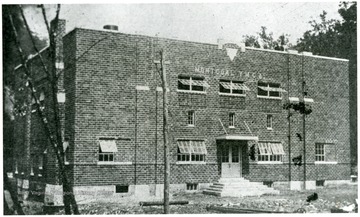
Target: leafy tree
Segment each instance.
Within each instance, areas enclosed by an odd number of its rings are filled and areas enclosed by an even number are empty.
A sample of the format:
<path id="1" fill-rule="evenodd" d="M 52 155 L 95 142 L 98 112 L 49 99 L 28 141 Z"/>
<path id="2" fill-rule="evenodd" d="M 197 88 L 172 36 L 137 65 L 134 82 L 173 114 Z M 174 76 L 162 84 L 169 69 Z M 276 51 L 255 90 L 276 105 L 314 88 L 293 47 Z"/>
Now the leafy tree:
<path id="1" fill-rule="evenodd" d="M 251 35 L 247 35 L 243 36 L 243 42 L 244 40 L 246 46 L 251 47 L 268 49 L 273 50 L 278 50 L 283 51 L 288 47 L 292 45 L 290 44 L 289 43 L 288 34 L 282 34 L 278 39 L 274 39 L 273 34 L 272 32 L 268 33 L 266 28 L 265 26 L 261 26 L 260 32 L 257 33 L 257 36 Z"/>
<path id="2" fill-rule="evenodd" d="M 342 20 L 327 19 L 325 10 L 320 16 L 320 22 L 313 20 L 309 22 L 311 25 L 311 29 L 305 32 L 302 38 L 299 39 L 295 47 L 298 51 L 309 51 L 316 55 L 342 58 L 349 59 L 349 84 L 350 106 L 350 132 L 351 154 L 352 154 L 351 159 L 353 165 L 357 165 L 357 82 L 357 6 L 357 2 L 341 2 L 339 5 L 339 13 L 342 18 Z"/>

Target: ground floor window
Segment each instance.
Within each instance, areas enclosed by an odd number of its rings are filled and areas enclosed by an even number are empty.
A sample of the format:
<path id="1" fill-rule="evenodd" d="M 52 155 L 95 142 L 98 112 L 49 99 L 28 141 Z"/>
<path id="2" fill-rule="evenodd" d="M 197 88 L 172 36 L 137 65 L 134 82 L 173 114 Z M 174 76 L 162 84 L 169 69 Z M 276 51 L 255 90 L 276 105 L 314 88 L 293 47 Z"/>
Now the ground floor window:
<path id="1" fill-rule="evenodd" d="M 320 161 L 324 162 L 329 161 L 336 161 L 336 154 L 335 145 L 332 143 L 316 143 L 315 146 L 315 161 Z"/>
<path id="2" fill-rule="evenodd" d="M 201 140 L 179 140 L 177 141 L 178 149 L 177 161 L 192 162 L 201 162 L 205 161 L 205 157 L 207 153 L 205 142 Z"/>
<path id="3" fill-rule="evenodd" d="M 280 162 L 282 162 L 282 158 L 285 153 L 283 149 L 283 147 L 281 143 L 271 142 L 259 142 L 258 145 L 258 161 Z"/>
<path id="4" fill-rule="evenodd" d="M 98 160 L 102 162 L 110 162 L 114 161 L 114 154 L 118 151 L 116 145 L 116 141 L 114 140 L 100 140 L 99 151 L 99 156 Z"/>

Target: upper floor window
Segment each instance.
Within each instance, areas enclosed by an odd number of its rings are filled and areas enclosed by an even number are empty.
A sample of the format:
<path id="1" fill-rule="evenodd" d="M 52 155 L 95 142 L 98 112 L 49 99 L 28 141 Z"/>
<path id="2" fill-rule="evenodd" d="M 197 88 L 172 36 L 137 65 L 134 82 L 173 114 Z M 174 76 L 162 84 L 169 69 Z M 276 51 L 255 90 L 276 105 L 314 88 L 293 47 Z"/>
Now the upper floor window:
<path id="1" fill-rule="evenodd" d="M 271 130 L 273 127 L 273 115 L 269 114 L 265 117 L 267 117 L 266 122 L 267 129 Z"/>
<path id="2" fill-rule="evenodd" d="M 230 128 L 234 128 L 235 126 L 235 113 L 229 113 L 229 126 Z"/>
<path id="3" fill-rule="evenodd" d="M 282 157 L 285 153 L 283 149 L 283 147 L 281 143 L 271 142 L 259 142 L 258 145 L 258 161 L 282 162 Z"/>
<path id="4" fill-rule="evenodd" d="M 189 112 L 188 110 L 187 117 L 187 124 L 190 126 L 194 126 L 195 124 L 195 111 L 191 110 Z"/>
<path id="5" fill-rule="evenodd" d="M 113 162 L 114 160 L 114 155 L 118 150 L 117 151 L 116 141 L 114 140 L 100 140 L 99 153 L 98 160 L 102 162 Z"/>
<path id="6" fill-rule="evenodd" d="M 206 88 L 210 85 L 208 85 L 203 77 L 199 77 L 183 76 L 179 76 L 178 79 L 178 90 L 188 91 L 197 92 L 205 92 Z"/>
<path id="7" fill-rule="evenodd" d="M 219 92 L 221 93 L 239 95 L 245 95 L 245 91 L 248 91 L 249 89 L 248 87 L 244 85 L 242 81 L 224 80 L 220 80 L 219 85 Z"/>
<path id="8" fill-rule="evenodd" d="M 281 92 L 287 92 L 281 88 L 280 89 L 280 84 L 274 83 L 258 82 L 258 96 L 262 97 L 275 98 L 281 98 Z"/>

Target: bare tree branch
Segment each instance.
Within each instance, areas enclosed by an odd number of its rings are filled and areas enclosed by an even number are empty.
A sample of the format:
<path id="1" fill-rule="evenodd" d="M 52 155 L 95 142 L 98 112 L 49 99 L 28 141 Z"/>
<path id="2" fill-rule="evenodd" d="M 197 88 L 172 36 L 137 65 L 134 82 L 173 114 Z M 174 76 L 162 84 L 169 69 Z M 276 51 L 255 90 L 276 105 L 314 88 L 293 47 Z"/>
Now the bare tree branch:
<path id="1" fill-rule="evenodd" d="M 43 59 L 41 54 L 37 48 L 33 37 L 31 33 L 31 31 L 27 22 L 27 20 L 25 16 L 21 5 L 18 6 L 21 13 L 21 15 L 25 24 L 26 28 L 31 40 L 33 47 L 36 52 L 36 53 L 39 57 L 41 61 L 42 66 L 45 72 L 48 77 L 49 80 L 50 78 L 50 74 Z"/>
<path id="2" fill-rule="evenodd" d="M 46 17 L 46 12 L 43 4 L 40 5 L 40 6 L 42 10 L 42 12 L 44 19 L 45 24 L 47 28 L 48 34 L 50 34 L 50 29 L 49 24 Z"/>

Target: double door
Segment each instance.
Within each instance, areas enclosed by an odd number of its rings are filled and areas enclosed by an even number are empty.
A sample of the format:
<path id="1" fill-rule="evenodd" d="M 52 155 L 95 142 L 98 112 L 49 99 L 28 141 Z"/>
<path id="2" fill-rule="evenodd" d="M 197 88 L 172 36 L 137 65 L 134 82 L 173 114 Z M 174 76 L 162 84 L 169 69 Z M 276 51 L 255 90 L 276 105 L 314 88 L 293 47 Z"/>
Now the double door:
<path id="1" fill-rule="evenodd" d="M 229 178 L 242 177 L 241 172 L 242 174 L 242 166 L 241 168 L 242 158 L 241 154 L 242 152 L 242 146 L 239 144 L 229 144 L 223 143 L 225 144 L 220 145 L 221 155 L 221 176 L 224 178 Z"/>

